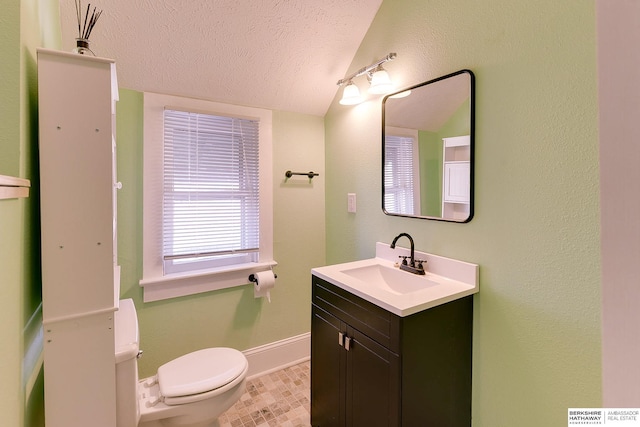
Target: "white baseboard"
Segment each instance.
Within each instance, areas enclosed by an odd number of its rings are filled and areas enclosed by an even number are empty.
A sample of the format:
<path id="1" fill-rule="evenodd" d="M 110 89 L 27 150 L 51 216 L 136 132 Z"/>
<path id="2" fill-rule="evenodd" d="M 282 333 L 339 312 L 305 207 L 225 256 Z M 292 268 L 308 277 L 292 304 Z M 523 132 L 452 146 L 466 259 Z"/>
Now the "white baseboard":
<path id="1" fill-rule="evenodd" d="M 306 361 L 310 359 L 310 333 L 306 333 L 243 351 L 249 362 L 249 370 L 247 376 L 249 380 Z"/>

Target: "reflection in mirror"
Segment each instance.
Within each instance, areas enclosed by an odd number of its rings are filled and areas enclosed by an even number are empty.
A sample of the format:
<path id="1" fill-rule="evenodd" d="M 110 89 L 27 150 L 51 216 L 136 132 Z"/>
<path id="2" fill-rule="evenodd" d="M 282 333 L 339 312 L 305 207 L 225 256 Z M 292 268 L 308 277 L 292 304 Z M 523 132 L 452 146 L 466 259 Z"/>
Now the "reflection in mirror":
<path id="1" fill-rule="evenodd" d="M 413 86 L 385 97 L 382 103 L 383 210 L 386 214 L 458 222 L 469 222 L 473 215 L 474 89 L 474 74 L 468 70 L 461 71 Z"/>

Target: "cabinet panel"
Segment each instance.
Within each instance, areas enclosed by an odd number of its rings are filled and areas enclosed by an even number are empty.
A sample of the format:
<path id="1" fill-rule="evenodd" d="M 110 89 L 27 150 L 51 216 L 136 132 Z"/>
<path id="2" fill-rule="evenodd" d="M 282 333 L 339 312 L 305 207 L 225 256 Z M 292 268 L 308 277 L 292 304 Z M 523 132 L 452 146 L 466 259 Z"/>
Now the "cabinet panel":
<path id="1" fill-rule="evenodd" d="M 114 62 L 105 59 L 39 49 L 38 54 L 39 121 L 39 137 L 42 259 L 43 279 L 43 315 L 46 320 L 59 320 L 71 316 L 82 315 L 99 310 L 113 310 L 114 304 L 115 205 L 114 186 L 113 92 Z"/>
<path id="2" fill-rule="evenodd" d="M 464 298 L 403 318 L 402 373 L 402 423 L 403 427 L 426 426 L 449 427 L 467 427 L 471 425 L 472 357 L 473 297 L 469 296 Z"/>
<path id="3" fill-rule="evenodd" d="M 311 366 L 311 424 L 316 427 L 360 426 L 375 427 L 395 427 L 399 425 L 399 357 L 388 349 L 320 308 L 312 305 L 312 336 L 311 357 L 313 362 Z"/>
<path id="4" fill-rule="evenodd" d="M 315 361 L 311 366 L 311 375 L 313 379 L 311 385 L 311 421 L 313 426 L 330 427 L 343 426 L 345 418 L 344 414 L 345 402 L 344 384 L 345 380 L 345 372 L 344 349 L 338 343 L 339 332 L 344 332 L 344 327 L 338 319 L 318 308 L 312 307 L 312 322 L 313 338 L 311 344 L 311 359 Z"/>
<path id="5" fill-rule="evenodd" d="M 396 352 L 398 348 L 398 331 L 399 325 L 397 316 L 393 315 L 389 312 L 342 289 L 314 277 L 313 280 L 312 303 L 332 314 L 378 342 Z"/>
<path id="6" fill-rule="evenodd" d="M 399 397 L 399 360 L 398 356 L 355 329 L 347 327 L 347 335 L 353 340 L 347 355 L 347 397 L 346 402 L 347 426 L 388 427 L 395 427 L 399 425 L 398 401 Z"/>
<path id="7" fill-rule="evenodd" d="M 57 427 L 116 426 L 116 413 L 114 331 L 113 313 L 84 316 L 73 320 L 45 324 L 44 349 L 46 423 L 47 427 Z"/>
<path id="8" fill-rule="evenodd" d="M 459 163 L 446 163 L 444 166 L 444 172 L 445 176 L 444 181 L 444 202 L 453 202 L 468 203 L 470 199 L 470 166 L 469 162 L 461 162 Z"/>

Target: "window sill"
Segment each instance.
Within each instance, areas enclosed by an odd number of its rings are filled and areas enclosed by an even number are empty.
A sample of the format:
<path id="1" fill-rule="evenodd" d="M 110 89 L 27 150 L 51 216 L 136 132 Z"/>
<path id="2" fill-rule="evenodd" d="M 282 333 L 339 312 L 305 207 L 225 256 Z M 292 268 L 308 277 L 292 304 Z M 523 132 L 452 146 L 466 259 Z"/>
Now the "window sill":
<path id="1" fill-rule="evenodd" d="M 268 270 L 277 265 L 276 261 L 263 262 L 243 264 L 231 267 L 199 271 L 195 273 L 187 273 L 167 275 L 159 277 L 144 278 L 138 283 L 143 289 L 143 302 L 150 302 L 190 295 L 249 284 L 248 276 L 253 273 Z"/>

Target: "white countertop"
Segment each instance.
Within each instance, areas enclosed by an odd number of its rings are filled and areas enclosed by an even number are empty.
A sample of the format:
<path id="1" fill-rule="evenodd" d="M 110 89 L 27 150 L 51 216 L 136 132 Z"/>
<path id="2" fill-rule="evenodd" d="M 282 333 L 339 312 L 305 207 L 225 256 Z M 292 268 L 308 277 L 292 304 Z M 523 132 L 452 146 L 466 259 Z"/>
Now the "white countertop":
<path id="1" fill-rule="evenodd" d="M 399 316 L 403 317 L 479 292 L 479 267 L 478 265 L 417 251 L 414 258 L 428 261 L 424 265 L 426 274 L 422 276 L 399 270 L 395 265 L 399 255 L 409 255 L 409 249 L 397 246 L 392 250 L 389 244 L 377 242 L 376 247 L 376 257 L 368 259 L 316 268 L 312 268 L 312 274 L 356 295 Z M 410 281 L 417 284 L 425 283 L 424 288 L 420 287 L 405 293 L 393 291 L 386 286 L 377 285 L 374 280 L 364 280 L 348 273 L 352 270 L 371 267 L 376 265 L 386 268 L 396 269 L 399 274 L 394 274 L 394 279 Z"/>

